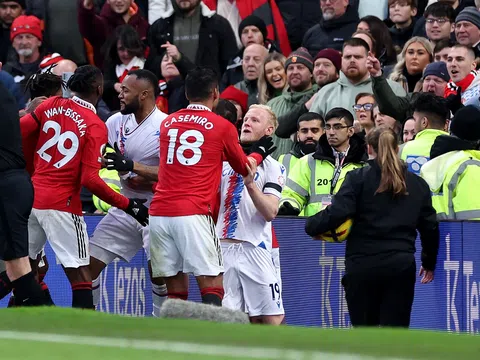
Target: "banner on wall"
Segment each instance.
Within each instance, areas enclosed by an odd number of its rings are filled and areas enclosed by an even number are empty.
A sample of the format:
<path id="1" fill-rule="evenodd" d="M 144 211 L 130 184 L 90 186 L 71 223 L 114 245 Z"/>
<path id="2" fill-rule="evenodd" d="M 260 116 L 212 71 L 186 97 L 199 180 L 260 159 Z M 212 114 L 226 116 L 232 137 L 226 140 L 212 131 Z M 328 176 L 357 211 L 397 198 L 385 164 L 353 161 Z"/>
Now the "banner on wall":
<path id="1" fill-rule="evenodd" d="M 283 298 L 287 323 L 291 325 L 328 327 L 350 327 L 350 321 L 341 280 L 345 271 L 344 258 L 345 245 L 314 241 L 304 233 L 304 218 L 279 218 L 273 222 L 280 246 Z M 441 240 L 437 267 L 434 283 L 424 285 L 417 281 L 411 324 L 413 328 L 475 333 L 480 332 L 480 246 L 476 236 L 480 231 L 480 223 L 472 222 L 446 222 L 441 224 Z M 130 316 L 150 316 L 152 309 L 151 284 L 145 255 L 142 249 L 129 264 L 118 260 L 109 265 L 101 275 L 99 311 Z M 60 266 L 55 265 L 55 256 L 48 245 L 46 251 L 50 266 L 46 279 L 56 306 L 71 306 L 71 292 L 69 284 Z M 189 299 L 195 301 L 202 300 L 194 279 L 191 277 Z M 102 216 L 90 216 L 85 218 L 90 236 Z M 417 239 L 417 265 L 419 269 L 420 241 Z M 8 299 L 3 299 L 0 303 L 2 307 L 6 306 Z"/>

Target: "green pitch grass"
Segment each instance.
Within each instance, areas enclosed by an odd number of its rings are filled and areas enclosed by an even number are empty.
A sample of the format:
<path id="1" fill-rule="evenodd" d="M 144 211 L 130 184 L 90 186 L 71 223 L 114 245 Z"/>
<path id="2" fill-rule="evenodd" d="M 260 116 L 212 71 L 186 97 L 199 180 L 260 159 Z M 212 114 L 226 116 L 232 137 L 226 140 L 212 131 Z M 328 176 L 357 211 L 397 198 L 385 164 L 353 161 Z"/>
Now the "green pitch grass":
<path id="1" fill-rule="evenodd" d="M 58 308 L 26 309 L 0 309 L 0 359 L 45 360 L 87 360 L 108 359 L 121 360 L 190 359 L 194 360 L 219 359 L 276 359 L 280 358 L 297 359 L 356 359 L 361 360 L 374 358 L 421 359 L 441 360 L 446 359 L 463 360 L 480 359 L 480 337 L 475 336 L 430 332 L 383 329 L 361 329 L 349 330 L 302 328 L 284 326 L 277 328 L 264 326 L 221 324 L 196 321 L 122 317 L 95 312 Z M 205 352 L 205 346 L 211 349 L 221 346 L 218 354 Z M 261 351 L 261 355 L 248 353 L 256 349 Z M 172 344 L 172 348 L 165 349 L 165 344 Z M 36 335 L 45 338 L 37 340 Z"/>

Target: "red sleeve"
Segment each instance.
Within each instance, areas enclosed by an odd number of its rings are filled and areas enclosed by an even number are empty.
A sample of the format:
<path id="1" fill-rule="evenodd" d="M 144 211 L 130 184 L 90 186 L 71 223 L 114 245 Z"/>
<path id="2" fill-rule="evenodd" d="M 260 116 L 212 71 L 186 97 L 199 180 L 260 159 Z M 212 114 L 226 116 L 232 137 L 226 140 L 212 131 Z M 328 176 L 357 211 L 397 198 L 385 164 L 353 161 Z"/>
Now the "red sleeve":
<path id="1" fill-rule="evenodd" d="M 235 172 L 239 173 L 240 175 L 245 176 L 248 174 L 247 164 L 249 163 L 248 159 L 239 143 L 238 138 L 238 134 L 235 126 L 229 123 L 226 123 L 226 133 L 224 137 L 224 159 L 229 162 Z M 257 161 L 257 165 L 261 163 L 263 159 L 259 154 L 252 154 L 248 156 L 253 158 Z"/>
<path id="2" fill-rule="evenodd" d="M 29 174 L 33 176 L 34 168 L 34 159 L 35 151 L 38 139 L 40 127 L 40 123 L 31 114 L 27 114 L 20 119 L 20 123 L 22 139 L 22 148 L 26 164 L 26 169 Z"/>
<path id="3" fill-rule="evenodd" d="M 87 166 L 83 166 L 82 169 L 82 176 L 81 181 L 82 185 L 86 187 L 91 193 L 99 198 L 106 203 L 116 207 L 120 209 L 126 209 L 129 204 L 129 199 L 122 195 L 116 192 L 107 185 L 99 176 L 99 170 L 97 167 Z"/>

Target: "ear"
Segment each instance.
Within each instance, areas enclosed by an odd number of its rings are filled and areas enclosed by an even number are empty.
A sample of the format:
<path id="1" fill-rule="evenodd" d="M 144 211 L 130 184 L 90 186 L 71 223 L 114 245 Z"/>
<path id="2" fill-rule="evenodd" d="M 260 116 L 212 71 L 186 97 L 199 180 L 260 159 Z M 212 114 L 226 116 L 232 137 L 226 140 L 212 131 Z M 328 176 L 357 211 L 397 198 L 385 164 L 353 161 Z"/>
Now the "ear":
<path id="1" fill-rule="evenodd" d="M 297 131 L 296 134 L 296 141 L 299 142 L 300 141 L 299 136 L 299 131 Z"/>
<path id="2" fill-rule="evenodd" d="M 354 135 L 355 131 L 355 130 L 354 126 L 352 126 L 348 128 L 348 136 L 350 137 Z"/>
<path id="3" fill-rule="evenodd" d="M 421 122 L 422 124 L 423 129 L 424 129 L 428 128 L 429 122 L 428 118 L 424 117 L 423 117 Z"/>
<path id="4" fill-rule="evenodd" d="M 416 8 L 412 8 L 411 12 L 411 16 L 414 17 L 417 15 L 418 9 Z"/>

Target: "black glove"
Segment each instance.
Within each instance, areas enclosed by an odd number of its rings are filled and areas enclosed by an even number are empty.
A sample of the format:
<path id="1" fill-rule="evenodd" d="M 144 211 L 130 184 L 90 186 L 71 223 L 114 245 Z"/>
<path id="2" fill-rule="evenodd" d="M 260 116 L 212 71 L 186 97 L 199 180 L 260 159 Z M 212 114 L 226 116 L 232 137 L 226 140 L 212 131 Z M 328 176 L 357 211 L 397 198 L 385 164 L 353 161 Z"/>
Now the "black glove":
<path id="1" fill-rule="evenodd" d="M 263 160 L 269 155 L 273 153 L 277 148 L 275 147 L 273 142 L 273 138 L 265 135 L 261 139 L 251 145 L 250 153 L 256 153 L 262 156 Z"/>
<path id="2" fill-rule="evenodd" d="M 460 109 L 465 106 L 461 103 L 461 97 L 462 89 L 459 87 L 456 94 L 453 94 L 449 95 L 446 99 L 448 109 L 452 112 L 453 116 Z"/>
<path id="3" fill-rule="evenodd" d="M 130 201 L 128 207 L 124 210 L 126 213 L 130 215 L 134 218 L 143 226 L 147 226 L 149 222 L 149 218 L 148 209 L 147 207 L 143 205 L 147 200 L 145 199 L 139 199 L 133 198 L 135 199 L 129 199 Z"/>
<path id="4" fill-rule="evenodd" d="M 288 202 L 284 202 L 280 207 L 277 215 L 284 216 L 298 216 L 298 215 L 300 212 L 301 211 L 295 208 Z"/>
<path id="5" fill-rule="evenodd" d="M 114 146 L 115 153 L 108 153 L 105 155 L 106 163 L 106 168 L 109 170 L 115 170 L 124 172 L 133 171 L 134 163 L 133 161 L 126 158 L 121 154 L 118 148 L 117 143 L 115 143 Z"/>

